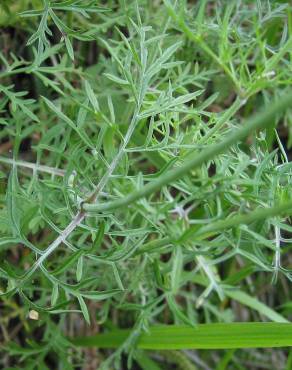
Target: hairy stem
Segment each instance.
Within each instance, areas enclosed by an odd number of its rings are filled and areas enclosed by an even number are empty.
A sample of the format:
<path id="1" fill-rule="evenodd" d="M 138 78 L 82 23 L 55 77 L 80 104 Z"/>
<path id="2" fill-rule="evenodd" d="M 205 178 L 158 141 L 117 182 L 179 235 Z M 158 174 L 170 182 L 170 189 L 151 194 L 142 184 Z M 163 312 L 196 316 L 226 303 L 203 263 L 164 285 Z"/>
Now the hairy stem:
<path id="1" fill-rule="evenodd" d="M 261 208 L 253 211 L 247 214 L 243 214 L 233 215 L 229 218 L 225 220 L 220 220 L 209 225 L 202 227 L 198 230 L 198 225 L 193 226 L 187 229 L 180 237 L 175 240 L 171 237 L 167 237 L 144 244 L 143 248 L 139 249 L 140 250 L 135 253 L 138 254 L 156 252 L 157 250 L 166 246 L 174 242 L 179 243 L 185 242 L 195 237 L 198 241 L 214 235 L 224 230 L 232 228 L 236 226 L 249 224 L 253 222 L 263 220 L 271 217 L 280 216 L 287 216 L 292 215 L 292 200 L 290 201 L 273 207 L 267 208 Z"/>
<path id="2" fill-rule="evenodd" d="M 177 180 L 192 170 L 197 168 L 207 161 L 224 152 L 233 145 L 243 140 L 257 129 L 264 128 L 273 123 L 273 119 L 279 114 L 286 110 L 292 103 L 292 94 L 291 92 L 274 103 L 268 109 L 264 110 L 259 114 L 252 117 L 238 129 L 234 129 L 225 139 L 218 143 L 207 147 L 198 154 L 197 152 L 192 153 L 191 158 L 182 165 L 162 175 L 155 180 L 149 183 L 140 189 L 123 198 L 111 202 L 100 204 L 84 204 L 83 207 L 86 212 L 103 212 L 110 211 L 127 206 L 146 196 L 153 194 L 164 186 Z"/>

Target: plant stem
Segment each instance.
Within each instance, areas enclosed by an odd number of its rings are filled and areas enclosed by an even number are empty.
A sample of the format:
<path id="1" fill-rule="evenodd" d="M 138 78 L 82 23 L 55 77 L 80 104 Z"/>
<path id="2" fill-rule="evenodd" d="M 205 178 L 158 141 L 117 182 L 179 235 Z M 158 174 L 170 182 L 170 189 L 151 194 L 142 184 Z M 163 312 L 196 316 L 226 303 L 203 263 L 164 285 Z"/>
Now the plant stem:
<path id="1" fill-rule="evenodd" d="M 160 248 L 164 247 L 173 243 L 181 243 L 185 242 L 194 237 L 198 240 L 204 239 L 213 235 L 219 232 L 236 226 L 249 224 L 253 222 L 263 220 L 272 217 L 283 215 L 287 216 L 292 215 L 292 199 L 291 201 L 278 205 L 274 207 L 257 209 L 247 214 L 243 214 L 233 215 L 229 218 L 225 220 L 220 220 L 204 227 L 198 229 L 198 225 L 195 225 L 189 228 L 176 240 L 170 237 L 166 237 L 158 240 L 152 241 L 144 245 L 143 248 L 139 249 L 136 254 L 148 253 L 155 252 Z"/>
<path id="2" fill-rule="evenodd" d="M 287 216 L 292 215 L 292 200 L 288 201 L 288 202 L 280 204 L 274 207 L 266 208 L 261 208 L 251 212 L 247 214 L 240 214 L 236 216 L 233 216 L 227 219 L 218 221 L 203 227 L 198 231 L 197 225 L 188 229 L 182 236 L 178 241 L 183 241 L 188 239 L 195 234 L 198 238 L 206 238 L 226 229 L 232 228 L 232 227 L 251 223 L 255 221 L 261 220 L 285 214 Z"/>
<path id="3" fill-rule="evenodd" d="M 111 163 L 108 169 L 99 182 L 94 191 L 88 199 L 87 202 L 94 202 L 105 186 L 125 152 L 126 147 L 130 140 L 136 126 L 139 120 L 139 115 L 145 93 L 144 88 L 143 90 L 145 80 L 144 68 L 141 73 L 141 77 L 139 95 L 139 100 L 123 142 L 121 144 L 117 154 Z M 62 232 L 48 247 L 45 251 L 43 255 L 36 261 L 30 269 L 24 276 L 20 284 L 29 279 L 32 275 L 53 252 L 57 249 L 60 244 L 64 242 L 69 235 L 79 226 L 84 219 L 86 214 L 83 209 L 81 209 Z"/>
<path id="4" fill-rule="evenodd" d="M 3 163 L 15 166 L 18 166 L 31 169 L 34 171 L 38 171 L 47 173 L 58 176 L 62 176 L 62 178 L 65 174 L 65 171 L 61 169 L 38 164 L 32 163 L 25 161 L 20 160 L 16 160 L 0 156 L 0 163 Z"/>
<path id="5" fill-rule="evenodd" d="M 180 18 L 177 13 L 173 8 L 168 2 L 169 1 L 164 1 L 165 4 L 168 10 L 168 12 L 171 17 L 178 25 L 187 37 L 189 39 L 198 45 L 207 55 L 213 59 L 218 66 L 224 71 L 235 87 L 237 92 L 240 95 L 242 95 L 242 91 L 240 83 L 238 81 L 231 71 L 220 59 L 212 50 L 203 40 L 201 35 L 193 33 L 191 29 L 187 25 L 181 15 Z"/>
<path id="6" fill-rule="evenodd" d="M 27 281 L 33 274 L 42 264 L 58 247 L 61 243 L 63 243 L 66 239 L 71 233 L 83 220 L 85 218 L 85 214 L 81 211 L 77 213 L 77 214 L 68 225 L 62 232 L 48 247 L 44 252 L 36 261 L 33 265 L 22 278 L 19 282 L 18 287 L 19 289 L 23 284 L 23 283 Z"/>
<path id="7" fill-rule="evenodd" d="M 140 199 L 153 193 L 160 189 L 164 186 L 179 179 L 192 170 L 200 166 L 207 161 L 224 152 L 233 145 L 241 141 L 257 129 L 266 127 L 273 123 L 272 120 L 280 113 L 286 110 L 292 103 L 292 94 L 291 92 L 275 102 L 267 109 L 257 115 L 250 118 L 241 128 L 233 130 L 225 139 L 218 143 L 207 147 L 199 153 L 195 152 L 190 155 L 191 159 L 185 162 L 181 167 L 175 168 L 167 173 L 162 175 L 151 183 L 149 183 L 140 189 L 133 192 L 129 195 L 123 198 L 111 202 L 100 204 L 84 204 L 83 209 L 88 212 L 102 212 L 115 210 L 121 207 L 125 207 L 135 202 Z"/>

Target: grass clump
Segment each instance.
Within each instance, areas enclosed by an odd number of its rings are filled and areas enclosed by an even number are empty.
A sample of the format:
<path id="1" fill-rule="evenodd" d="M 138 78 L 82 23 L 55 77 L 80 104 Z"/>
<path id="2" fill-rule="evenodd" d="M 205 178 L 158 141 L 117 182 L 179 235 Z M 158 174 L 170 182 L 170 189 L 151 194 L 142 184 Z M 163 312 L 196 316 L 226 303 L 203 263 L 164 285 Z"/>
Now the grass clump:
<path id="1" fill-rule="evenodd" d="M 290 369 L 292 358 L 285 349 L 236 351 L 236 348 L 290 346 L 291 293 L 290 218 L 292 211 L 291 182 L 291 86 L 292 10 L 289 2 L 199 1 L 195 4 L 184 1 L 36 1 L 29 0 L 13 4 L 4 0 L 0 14 L 1 33 L 0 104 L 0 271 L 2 362 L 4 368 L 44 369 L 49 368 L 115 368 L 150 369 L 189 368 L 244 369 L 272 368 Z M 202 335 L 202 342 L 193 340 L 196 330 Z M 199 348 L 209 348 L 213 351 L 203 352 Z"/>

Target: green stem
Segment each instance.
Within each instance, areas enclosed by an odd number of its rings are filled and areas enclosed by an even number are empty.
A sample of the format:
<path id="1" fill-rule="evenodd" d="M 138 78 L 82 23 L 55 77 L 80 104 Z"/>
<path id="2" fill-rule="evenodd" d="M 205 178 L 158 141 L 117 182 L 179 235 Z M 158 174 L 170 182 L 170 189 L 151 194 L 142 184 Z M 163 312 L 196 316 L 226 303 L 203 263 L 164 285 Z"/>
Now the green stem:
<path id="1" fill-rule="evenodd" d="M 170 350 L 164 351 L 162 350 L 157 352 L 164 357 L 167 362 L 171 362 L 177 365 L 178 369 L 179 370 L 197 370 L 197 368 L 188 358 L 184 353 L 180 351 Z"/>
<path id="2" fill-rule="evenodd" d="M 185 231 L 178 239 L 174 240 L 174 238 L 168 237 L 163 238 L 158 240 L 151 241 L 145 244 L 144 244 L 143 248 L 139 249 L 136 254 L 150 253 L 159 251 L 161 247 L 162 248 L 173 243 L 181 243 L 185 242 L 194 237 L 198 240 L 204 239 L 213 235 L 219 232 L 236 226 L 249 224 L 255 221 L 263 220 L 272 217 L 284 215 L 287 216 L 292 215 L 292 199 L 291 201 L 278 205 L 274 207 L 257 209 L 247 214 L 243 214 L 233 215 L 229 218 L 225 220 L 220 220 L 204 227 L 198 229 L 198 225 L 192 226 Z"/>
<path id="3" fill-rule="evenodd" d="M 237 226 L 242 225 L 249 224 L 255 221 L 261 220 L 285 214 L 287 216 L 292 215 L 292 200 L 282 204 L 280 204 L 274 207 L 266 208 L 261 208 L 251 212 L 247 214 L 238 214 L 237 216 L 233 215 L 233 216 L 227 219 L 218 221 L 208 225 L 198 230 L 197 224 L 189 228 L 182 236 L 179 240 L 180 243 L 186 240 L 195 235 L 201 239 L 204 239 L 213 235 L 221 231 Z"/>
<path id="4" fill-rule="evenodd" d="M 0 73 L 0 78 L 5 78 L 3 77 L 11 76 L 17 74 L 24 73 L 28 72 L 31 68 L 31 66 L 27 66 L 29 67 L 22 67 L 11 70 L 5 71 Z"/>
<path id="5" fill-rule="evenodd" d="M 214 126 L 214 127 L 209 130 L 202 138 L 199 142 L 200 146 L 201 145 L 207 142 L 209 138 L 210 138 L 216 134 L 228 121 L 244 104 L 246 102 L 245 98 L 243 101 L 241 98 L 237 97 L 237 98 L 231 106 L 232 107 L 228 108 L 218 120 Z"/>
<path id="6" fill-rule="evenodd" d="M 203 40 L 201 34 L 195 34 L 186 24 L 182 16 L 179 17 L 177 13 L 171 5 L 165 0 L 165 4 L 168 10 L 168 12 L 171 17 L 178 25 L 187 37 L 189 39 L 198 45 L 207 55 L 213 59 L 218 66 L 223 70 L 234 85 L 238 93 L 242 96 L 242 90 L 240 85 L 238 81 L 231 71 L 220 59 L 212 50 Z"/>
<path id="7" fill-rule="evenodd" d="M 225 139 L 218 143 L 207 147 L 199 153 L 195 152 L 190 155 L 190 159 L 184 163 L 181 167 L 175 168 L 167 173 L 162 175 L 155 180 L 136 191 L 123 198 L 111 202 L 99 204 L 91 204 L 85 203 L 83 206 L 85 211 L 90 212 L 102 212 L 115 210 L 121 207 L 125 207 L 136 201 L 153 193 L 160 189 L 164 186 L 177 180 L 192 170 L 200 166 L 204 163 L 218 155 L 225 152 L 233 145 L 241 141 L 257 129 L 263 128 L 267 127 L 278 114 L 286 110 L 292 103 L 292 93 L 290 92 L 279 100 L 270 105 L 270 107 L 264 110 L 259 114 L 247 120 L 247 122 L 240 127 L 233 130 Z"/>

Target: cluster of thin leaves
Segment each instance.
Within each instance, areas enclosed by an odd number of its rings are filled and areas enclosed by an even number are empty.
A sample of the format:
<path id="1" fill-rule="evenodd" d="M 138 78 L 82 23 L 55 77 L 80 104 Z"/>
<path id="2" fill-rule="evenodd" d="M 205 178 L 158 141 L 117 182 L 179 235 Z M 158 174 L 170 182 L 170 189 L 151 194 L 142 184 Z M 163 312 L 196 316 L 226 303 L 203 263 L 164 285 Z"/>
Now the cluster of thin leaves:
<path id="1" fill-rule="evenodd" d="M 6 324 L 15 317 L 10 308 L 14 308 L 23 328 L 30 334 L 33 330 L 27 322 L 28 311 L 37 311 L 44 335 L 42 345 L 32 341 L 27 348 L 9 344 L 9 355 L 19 357 L 28 368 L 46 368 L 49 354 L 58 352 L 60 364 L 72 368 L 81 361 L 77 354 L 68 359 L 65 349 L 71 346 L 64 334 L 79 334 L 81 324 L 74 318 L 81 313 L 86 321 L 105 328 L 120 325 L 134 328 L 124 346 L 105 361 L 105 368 L 124 350 L 131 353 L 139 333 L 153 323 L 182 323 L 194 326 L 198 322 L 229 322 L 248 317 L 283 322 L 287 321 L 285 307 L 279 312 L 267 306 L 279 304 L 279 300 L 262 302 L 256 298 L 256 284 L 281 281 L 284 291 L 292 278 L 288 255 L 291 244 L 289 218 L 280 216 L 226 229 L 212 237 L 177 239 L 192 227 L 197 228 L 262 207 L 271 207 L 291 198 L 291 165 L 275 126 L 238 144 L 171 184 L 129 206 L 106 212 L 84 211 L 84 203 L 104 203 L 120 199 L 180 166 L 194 153 L 198 153 L 219 141 L 244 122 L 245 118 L 283 92 L 291 83 L 292 12 L 288 4 L 225 2 L 200 2 L 194 7 L 184 2 L 124 3 L 106 2 L 106 6 L 97 6 L 95 1 L 66 0 L 62 2 L 45 0 L 37 6 L 30 0 L 18 16 L 26 33 L 31 59 L 12 53 L 0 52 L 0 141 L 11 143 L 11 151 L 0 156 L 0 254 L 0 286 Z M 15 86 L 15 79 L 27 75 L 37 91 L 25 91 Z M 95 64 L 85 66 L 90 43 L 98 46 Z M 291 116 L 288 112 L 280 122 L 290 132 Z M 237 313 L 229 302 L 241 305 Z M 166 237 L 171 238 L 169 243 L 158 245 Z"/>

